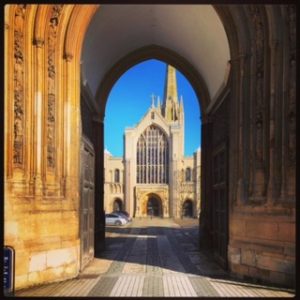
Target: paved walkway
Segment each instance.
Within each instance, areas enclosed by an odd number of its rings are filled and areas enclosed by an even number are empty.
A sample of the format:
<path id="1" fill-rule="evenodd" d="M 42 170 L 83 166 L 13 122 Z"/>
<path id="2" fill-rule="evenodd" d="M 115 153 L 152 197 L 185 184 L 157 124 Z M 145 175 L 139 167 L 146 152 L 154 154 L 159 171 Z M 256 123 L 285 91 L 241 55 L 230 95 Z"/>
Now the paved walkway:
<path id="1" fill-rule="evenodd" d="M 197 250 L 197 220 L 177 220 L 153 218 L 154 219 L 135 219 L 131 224 L 121 227 L 108 227 L 106 235 L 106 249 L 99 258 L 94 259 L 76 279 L 36 287 L 24 290 L 17 291 L 16 296 L 51 296 L 55 297 L 64 296 L 115 297 L 121 296 L 164 297 L 279 297 L 294 297 L 292 291 L 239 282 L 228 278 L 227 274 L 205 255 Z"/>

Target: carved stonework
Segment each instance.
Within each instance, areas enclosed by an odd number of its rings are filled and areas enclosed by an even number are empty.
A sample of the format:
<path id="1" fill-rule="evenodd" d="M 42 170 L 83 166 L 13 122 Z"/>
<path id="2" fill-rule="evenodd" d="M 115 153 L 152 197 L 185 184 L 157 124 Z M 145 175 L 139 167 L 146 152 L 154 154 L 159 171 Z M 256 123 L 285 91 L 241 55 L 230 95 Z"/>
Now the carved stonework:
<path id="1" fill-rule="evenodd" d="M 264 128 L 265 120 L 264 109 L 265 105 L 264 94 L 264 47 L 265 40 L 264 31 L 264 26 L 260 7 L 256 5 L 251 5 L 249 8 L 255 34 L 254 37 L 253 54 L 255 61 L 255 65 L 254 65 L 256 77 L 255 78 L 255 86 L 253 102 L 253 121 L 252 125 L 253 143 L 253 150 L 251 162 L 254 174 L 249 178 L 252 178 L 253 189 L 249 192 L 252 196 L 261 197 L 265 195 L 265 171 L 264 144 L 265 135 Z"/>
<path id="2" fill-rule="evenodd" d="M 35 46 L 36 45 L 38 48 L 42 48 L 44 45 L 44 40 L 37 38 L 36 39 L 35 38 L 33 42 Z"/>
<path id="3" fill-rule="evenodd" d="M 263 24 L 261 14 L 258 6 L 252 5 L 254 6 L 250 6 L 250 10 L 252 19 L 254 25 L 255 33 L 255 48 L 254 52 L 255 56 L 256 83 L 255 98 L 255 111 L 256 115 L 255 124 L 255 128 L 262 132 L 263 128 L 263 122 L 264 124 L 263 115 L 264 89 L 263 85 L 264 81 L 264 57 L 263 59 L 264 51 L 264 39 Z M 258 127 L 257 124 L 261 124 Z"/>
<path id="4" fill-rule="evenodd" d="M 290 48 L 291 52 L 294 52 L 296 49 L 296 9 L 295 5 L 289 5 L 288 8 L 288 16 L 289 34 L 289 38 Z"/>
<path id="5" fill-rule="evenodd" d="M 55 142 L 55 121 L 56 109 L 55 111 L 56 103 L 56 81 L 55 56 L 56 47 L 57 39 L 57 33 L 59 21 L 63 5 L 53 5 L 52 10 L 49 22 L 48 45 L 48 54 L 47 58 L 48 68 L 47 66 L 48 74 L 48 106 L 47 129 L 47 166 L 52 169 L 55 168 L 55 155 L 56 151 Z"/>
<path id="6" fill-rule="evenodd" d="M 23 151 L 24 145 L 24 52 L 24 42 L 23 31 L 26 5 L 18 5 L 15 11 L 14 26 L 14 131 L 13 154 L 13 162 L 15 166 L 22 167 L 23 165 L 24 155 Z"/>
<path id="7" fill-rule="evenodd" d="M 73 55 L 71 54 L 67 54 L 67 52 L 64 56 L 64 58 L 65 58 L 67 62 L 69 62 L 73 59 Z"/>
<path id="8" fill-rule="evenodd" d="M 288 167 L 295 168 L 296 150 L 296 11 L 295 6 L 291 5 L 288 8 L 288 17 L 289 39 L 289 74 L 288 101 L 288 105 L 286 118 L 287 122 L 287 140 Z"/>
<path id="9" fill-rule="evenodd" d="M 263 163 L 263 139 L 262 130 L 263 132 L 262 123 L 262 118 L 263 120 L 262 113 L 260 112 L 258 113 L 257 113 L 255 121 L 256 136 L 255 145 L 255 152 L 256 164 L 257 168 L 261 168 Z"/>
<path id="10" fill-rule="evenodd" d="M 163 215 L 167 216 L 169 212 L 168 213 L 169 197 L 168 188 L 163 188 L 159 189 L 151 187 L 137 187 L 135 188 L 136 210 L 136 216 L 144 217 L 147 216 L 147 203 L 149 199 L 149 196 L 154 195 L 160 199 L 162 207 Z"/>
<path id="11" fill-rule="evenodd" d="M 25 14 L 26 5 L 20 4 L 22 5 L 17 5 L 16 11 L 15 12 L 14 29 L 17 32 L 21 32 L 23 31 L 23 27 Z"/>

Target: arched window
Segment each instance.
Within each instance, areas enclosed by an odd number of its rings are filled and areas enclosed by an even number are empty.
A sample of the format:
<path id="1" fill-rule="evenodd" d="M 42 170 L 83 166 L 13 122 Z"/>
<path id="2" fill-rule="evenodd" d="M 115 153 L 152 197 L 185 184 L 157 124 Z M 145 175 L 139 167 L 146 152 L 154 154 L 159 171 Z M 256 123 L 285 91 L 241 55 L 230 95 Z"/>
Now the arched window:
<path id="1" fill-rule="evenodd" d="M 188 167 L 186 170 L 185 176 L 185 180 L 187 181 L 191 181 L 191 168 Z"/>
<path id="2" fill-rule="evenodd" d="M 115 177 L 115 180 L 113 180 L 117 183 L 121 182 L 120 181 L 120 173 L 119 169 L 115 169 L 115 175 L 114 173 Z"/>
<path id="3" fill-rule="evenodd" d="M 137 145 L 136 159 L 137 165 L 137 183 L 168 183 L 168 143 L 167 138 L 160 128 L 154 125 L 151 125 L 142 133 L 138 140 Z"/>

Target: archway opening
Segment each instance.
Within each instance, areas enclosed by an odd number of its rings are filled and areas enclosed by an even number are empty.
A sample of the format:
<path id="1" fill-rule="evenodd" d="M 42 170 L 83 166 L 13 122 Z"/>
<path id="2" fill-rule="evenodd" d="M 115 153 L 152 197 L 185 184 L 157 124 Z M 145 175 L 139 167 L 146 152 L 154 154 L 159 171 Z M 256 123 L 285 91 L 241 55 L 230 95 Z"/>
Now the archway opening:
<path id="1" fill-rule="evenodd" d="M 183 217 L 192 218 L 193 216 L 193 204 L 192 200 L 188 199 L 183 203 L 182 210 L 182 215 Z"/>
<path id="2" fill-rule="evenodd" d="M 199 216 L 199 222 L 208 223 L 210 227 L 214 228 L 215 224 L 200 213 L 202 206 L 200 198 L 205 197 L 203 190 L 205 184 L 209 184 L 208 180 L 202 178 L 211 176 L 209 168 L 204 168 L 201 162 L 208 163 L 211 159 L 210 154 L 215 152 L 220 143 L 226 145 L 228 138 L 228 125 L 224 125 L 222 130 L 218 129 L 217 124 L 222 127 L 222 124 L 216 120 L 220 118 L 226 119 L 228 110 L 229 96 L 225 92 L 222 97 L 225 99 L 213 113 L 214 126 L 208 123 L 205 103 L 209 98 L 207 93 L 199 94 L 200 86 L 205 90 L 205 84 L 199 76 L 199 81 L 193 81 L 193 89 L 195 85 L 194 98 L 196 105 L 184 105 L 184 122 L 185 126 L 184 139 L 186 139 L 191 132 L 201 140 L 202 134 L 206 136 L 206 148 L 210 148 L 210 152 L 204 157 L 200 147 L 190 156 L 190 160 L 187 160 L 171 169 L 172 182 L 176 184 L 176 188 L 168 188 L 161 193 L 168 196 L 162 196 L 163 202 L 162 210 L 158 214 L 176 219 L 182 217 L 182 203 L 180 206 L 181 199 L 193 199 L 194 205 L 186 210 L 186 215 Z M 143 212 L 138 199 L 142 195 L 156 190 L 149 191 L 145 186 L 145 182 L 142 182 L 138 185 L 136 173 L 137 168 L 135 164 L 138 159 L 137 153 L 133 142 L 126 144 L 126 132 L 134 133 L 134 129 L 139 128 L 141 134 L 151 123 L 159 122 L 162 117 L 168 124 L 168 120 L 162 108 L 159 118 L 152 110 L 159 108 L 159 104 L 169 98 L 164 95 L 161 102 L 151 94 L 151 90 L 144 89 L 143 84 L 140 84 L 139 79 L 147 77 L 141 69 L 135 79 L 125 88 L 126 94 L 121 93 L 117 93 L 117 102 L 113 111 L 112 124 L 116 125 L 115 120 L 121 121 L 124 115 L 134 115 L 136 119 L 129 128 L 127 123 L 122 129 L 120 137 L 122 151 L 126 149 L 125 153 L 121 153 L 118 159 L 120 163 L 124 163 L 122 182 L 123 182 L 124 189 L 121 196 L 124 200 L 124 209 L 129 213 L 131 217 L 143 217 L 149 215 L 148 210 Z M 114 127 L 109 129 L 107 125 L 107 119 L 110 115 L 109 111 L 109 107 L 111 103 L 111 95 L 116 93 L 116 85 L 134 69 L 141 66 L 151 60 L 158 63 L 165 62 L 169 65 L 184 71 L 190 66 L 188 62 L 181 58 L 173 55 L 171 51 L 155 47 L 150 47 L 147 49 L 141 49 L 141 54 L 137 51 L 125 57 L 109 71 L 107 76 L 100 86 L 98 95 L 101 105 L 106 104 L 101 108 L 105 117 L 104 137 L 112 137 L 111 133 L 116 132 Z M 141 92 L 143 89 L 146 94 L 139 96 L 134 104 L 130 103 L 132 98 L 130 94 L 136 91 Z M 188 110 L 198 111 L 197 119 L 198 125 L 195 121 L 195 118 L 187 116 Z M 179 90 L 178 92 L 179 106 L 181 102 L 181 93 L 183 96 L 183 102 L 190 99 L 185 94 L 180 92 L 180 88 L 178 83 Z M 225 226 L 220 232 L 226 231 L 223 235 L 219 234 L 218 246 L 220 238 L 227 239 L 227 227 Z M 188 129 L 187 122 L 193 120 L 197 125 L 192 129 Z M 148 82 L 152 82 L 153 78 L 153 74 L 156 74 L 155 79 L 159 79 L 159 72 L 152 72 Z M 226 248 L 227 244 L 225 240 L 223 249 L 222 256 L 226 261 Z M 163 69 L 162 74 L 162 87 L 166 82 L 165 71 Z M 171 153 L 168 158 L 169 163 L 179 154 L 177 152 L 174 157 Z M 202 239 L 206 239 L 211 247 L 212 241 L 211 235 Z M 141 110 L 140 114 L 132 114 L 132 108 Z M 140 126 L 144 119 L 148 117 L 150 123 Z M 214 144 L 210 145 L 207 140 L 210 139 L 214 133 Z M 222 221 L 228 225 L 225 212 L 222 217 Z M 210 186 L 207 186 L 206 193 L 211 194 Z M 170 111 L 170 118 L 175 115 L 172 109 Z M 147 161 L 152 154 L 147 152 Z M 157 52 L 154 56 L 149 49 Z M 200 119 L 200 103 L 201 107 L 202 118 Z M 132 139 L 136 143 L 138 136 L 136 133 L 136 139 Z M 107 142 L 105 139 L 103 145 L 107 146 Z M 105 171 L 110 169 L 103 165 Z M 170 128 L 168 136 L 172 136 Z M 151 172 L 146 176 L 153 176 Z M 116 160 L 112 157 L 111 158 L 116 164 Z M 208 174 L 202 173 L 205 169 Z M 182 150 L 183 156 L 187 154 Z M 132 65 L 134 61 L 138 65 Z M 123 70 L 121 75 L 119 69 Z M 193 161 L 196 157 L 197 163 Z M 166 64 L 163 65 L 166 71 Z M 200 120 L 204 121 L 202 125 Z M 104 178 L 110 177 L 105 175 Z M 157 214 L 157 211 L 152 214 Z M 207 195 L 206 198 L 211 197 Z"/>
<path id="3" fill-rule="evenodd" d="M 123 203 L 121 199 L 119 198 L 118 198 L 114 200 L 113 209 L 113 211 L 118 212 L 118 211 L 122 211 L 123 209 Z"/>
<path id="4" fill-rule="evenodd" d="M 162 212 L 162 207 L 161 200 L 156 196 L 150 195 L 147 202 L 147 214 L 148 216 L 163 217 Z"/>
<path id="5" fill-rule="evenodd" d="M 147 211 L 142 212 L 139 201 L 140 195 L 150 193 L 149 187 L 153 191 L 161 189 L 158 194 L 164 194 L 163 200 L 164 206 L 160 213 L 166 217 L 180 218 L 181 209 L 173 199 L 182 199 L 189 190 L 196 191 L 192 186 L 199 186 L 198 190 L 201 191 L 201 133 L 200 102 L 199 95 L 186 77 L 174 66 L 167 61 L 149 57 L 150 58 L 129 68 L 111 86 L 106 101 L 104 125 L 104 170 L 105 174 L 104 191 L 104 207 L 111 207 L 113 199 L 117 197 L 124 199 L 123 210 L 128 212 L 133 217 L 140 216 L 147 216 Z M 167 78 L 172 78 L 176 88 L 174 92 L 171 108 L 168 112 Z M 121 189 L 113 195 L 109 186 L 114 184 L 116 167 L 120 171 L 119 176 Z M 178 156 L 175 167 L 170 171 L 172 166 L 168 164 L 173 156 L 170 149 Z M 180 172 L 182 167 L 191 171 L 188 181 Z M 197 204 L 197 209 L 200 210 L 200 192 L 194 194 Z M 172 139 L 175 134 L 179 142 Z M 195 176 L 191 176 L 192 172 Z"/>
<path id="6" fill-rule="evenodd" d="M 211 108 L 212 100 L 216 99 L 218 93 L 222 90 L 224 75 L 226 75 L 226 65 L 229 57 L 229 46 L 223 26 L 217 14 L 211 6 L 188 6 L 182 7 L 157 5 L 150 8 L 143 6 L 142 13 L 132 13 L 134 7 L 130 7 L 131 13 L 124 13 L 128 6 L 102 6 L 94 16 L 87 31 L 82 51 L 82 78 L 84 83 L 90 91 L 92 96 L 97 103 L 93 103 L 89 106 L 96 111 L 92 113 L 96 123 L 95 136 L 96 159 L 95 168 L 95 241 L 99 240 L 99 236 L 104 237 L 105 226 L 103 209 L 105 200 L 103 196 L 105 188 L 104 181 L 107 177 L 104 170 L 103 153 L 105 148 L 104 137 L 104 115 L 106 116 L 106 103 L 112 87 L 121 75 L 137 63 L 153 58 L 165 61 L 182 71 L 192 84 L 198 97 L 199 107 L 201 103 L 203 126 L 199 124 L 198 129 L 206 136 L 212 130 L 206 125 L 208 108 Z M 175 209 L 181 212 L 180 198 L 175 206 L 169 206 L 163 205 L 163 211 L 167 210 L 172 215 Z M 173 28 L 174 32 L 178 30 L 185 32 L 180 39 L 169 34 L 169 28 Z M 182 198 L 190 197 L 187 185 L 179 184 L 179 188 L 184 194 Z M 182 28 L 182 22 L 177 22 L 186 18 L 187 22 L 183 23 L 190 26 Z M 197 193 L 201 194 L 205 184 L 204 180 L 200 192 L 199 188 Z M 124 206 L 127 210 L 127 197 L 124 197 Z M 124 39 L 119 38 L 124 32 L 128 38 Z M 116 18 L 121 26 L 114 27 Z M 97 246 L 95 242 L 95 249 L 100 248 L 101 240 Z M 204 161 L 210 162 L 210 158 L 205 157 Z M 151 23 L 156 19 L 156 27 Z M 203 149 L 207 147 L 203 140 Z M 174 196 L 167 194 L 170 199 Z M 128 19 L 128 15 L 135 16 Z M 207 32 L 214 32 L 213 36 Z M 140 10 L 140 5 L 135 7 Z M 201 19 L 201 24 L 196 22 Z M 110 21 L 113 26 L 108 26 Z M 201 151 L 200 157 L 204 156 Z M 197 31 L 194 30 L 196 25 Z"/>

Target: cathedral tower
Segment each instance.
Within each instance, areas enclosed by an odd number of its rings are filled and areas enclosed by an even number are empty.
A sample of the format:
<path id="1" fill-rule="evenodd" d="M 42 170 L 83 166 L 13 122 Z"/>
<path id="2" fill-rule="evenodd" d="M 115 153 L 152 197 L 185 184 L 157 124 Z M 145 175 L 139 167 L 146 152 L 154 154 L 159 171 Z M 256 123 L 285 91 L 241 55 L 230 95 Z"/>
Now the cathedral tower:
<path id="1" fill-rule="evenodd" d="M 180 116 L 179 107 L 177 88 L 176 74 L 176 70 L 173 66 L 169 65 L 167 65 L 167 70 L 165 83 L 165 87 L 164 100 L 162 110 L 163 115 L 168 123 L 178 121 Z"/>

